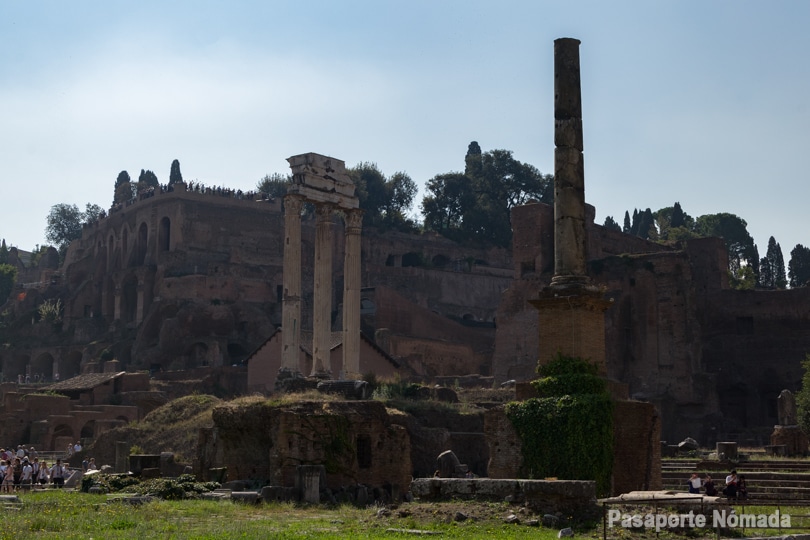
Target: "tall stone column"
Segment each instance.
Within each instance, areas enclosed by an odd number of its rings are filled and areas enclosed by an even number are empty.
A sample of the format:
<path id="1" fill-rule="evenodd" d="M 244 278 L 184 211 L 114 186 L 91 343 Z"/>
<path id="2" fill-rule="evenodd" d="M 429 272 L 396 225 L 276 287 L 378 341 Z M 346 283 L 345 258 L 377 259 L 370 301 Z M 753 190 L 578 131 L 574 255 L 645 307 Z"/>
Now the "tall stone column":
<path id="1" fill-rule="evenodd" d="M 331 234 L 332 216 L 332 206 L 328 204 L 316 204 L 316 235 L 315 250 L 313 334 L 313 355 L 312 376 L 326 373 L 330 366 L 332 283 L 332 238 Z"/>
<path id="2" fill-rule="evenodd" d="M 113 320 L 121 320 L 121 303 L 122 289 L 120 285 L 116 283 L 115 287 L 114 298 L 114 307 Z"/>
<path id="3" fill-rule="evenodd" d="M 561 38 L 554 41 L 555 95 L 555 175 L 554 179 L 555 247 L 555 272 L 550 286 L 563 288 L 586 285 L 589 281 L 586 272 L 586 248 L 583 143 L 579 49 L 580 41 L 572 38 Z"/>
<path id="4" fill-rule="evenodd" d="M 138 326 L 143 320 L 145 301 L 144 295 L 146 286 L 143 276 L 139 276 L 136 290 L 137 292 L 136 312 L 135 317 L 135 322 Z"/>
<path id="5" fill-rule="evenodd" d="M 351 378 L 360 375 L 359 357 L 360 353 L 360 304 L 361 274 L 361 240 L 362 210 L 346 210 L 345 215 L 345 248 L 344 271 L 343 318 L 343 349 L 342 368 L 347 377 Z"/>
<path id="6" fill-rule="evenodd" d="M 300 354 L 301 294 L 301 219 L 300 215 L 304 200 L 302 196 L 288 194 L 284 198 L 284 215 L 285 231 L 283 261 L 282 335 L 281 368 L 295 372 L 300 372 L 299 362 Z"/>

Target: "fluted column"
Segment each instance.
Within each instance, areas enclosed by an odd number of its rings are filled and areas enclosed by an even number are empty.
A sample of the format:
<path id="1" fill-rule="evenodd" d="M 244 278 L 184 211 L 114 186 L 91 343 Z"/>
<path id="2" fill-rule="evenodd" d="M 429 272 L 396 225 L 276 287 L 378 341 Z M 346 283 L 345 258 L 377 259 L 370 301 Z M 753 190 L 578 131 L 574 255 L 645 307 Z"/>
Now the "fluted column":
<path id="1" fill-rule="evenodd" d="M 300 214 L 303 204 L 303 197 L 296 195 L 285 195 L 284 200 L 284 218 L 285 230 L 283 262 L 282 334 L 281 368 L 299 373 L 300 345 L 301 297 L 301 218 Z"/>
<path id="2" fill-rule="evenodd" d="M 332 296 L 332 247 L 331 228 L 332 206 L 327 204 L 317 204 L 316 209 L 316 229 L 314 285 L 313 354 L 313 362 L 311 376 L 326 373 L 330 366 L 331 318 Z"/>
<path id="3" fill-rule="evenodd" d="M 345 215 L 345 248 L 344 271 L 343 318 L 343 355 L 342 359 L 343 371 L 349 379 L 360 375 L 359 357 L 360 353 L 360 308 L 361 268 L 361 241 L 362 210 L 346 210 Z"/>

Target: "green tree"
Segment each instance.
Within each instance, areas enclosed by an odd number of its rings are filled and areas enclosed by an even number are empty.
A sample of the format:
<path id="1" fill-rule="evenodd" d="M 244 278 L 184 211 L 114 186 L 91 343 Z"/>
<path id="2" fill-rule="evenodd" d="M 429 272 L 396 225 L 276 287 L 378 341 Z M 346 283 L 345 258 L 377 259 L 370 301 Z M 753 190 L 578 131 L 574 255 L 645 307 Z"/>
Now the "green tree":
<path id="1" fill-rule="evenodd" d="M 256 184 L 256 190 L 261 193 L 265 193 L 274 198 L 283 198 L 286 193 L 288 188 L 292 181 L 291 175 L 284 175 L 277 173 L 266 175 Z"/>
<path id="2" fill-rule="evenodd" d="M 9 262 L 9 251 L 7 247 L 5 239 L 2 239 L 2 243 L 0 243 L 0 264 L 5 264 Z"/>
<path id="3" fill-rule="evenodd" d="M 171 186 L 177 183 L 183 183 L 182 173 L 181 175 L 179 160 L 174 159 L 171 164 L 170 172 L 170 176 L 168 184 Z"/>
<path id="4" fill-rule="evenodd" d="M 799 425 L 805 433 L 810 433 L 810 354 L 806 354 L 805 358 L 802 362 L 802 366 L 804 371 L 802 378 L 802 383 L 801 388 L 796 394 L 795 399 L 797 407 L 797 413 Z"/>
<path id="5" fill-rule="evenodd" d="M 76 205 L 72 205 L 62 203 L 52 206 L 47 218 L 47 223 L 45 231 L 45 237 L 51 244 L 56 246 L 62 256 L 64 255 L 70 242 L 81 237 L 82 227 L 84 219 L 83 214 Z"/>
<path id="6" fill-rule="evenodd" d="M 114 190 L 114 197 L 113 204 L 120 204 L 130 200 L 135 196 L 135 190 L 128 173 L 124 170 L 119 173 L 116 179 Z"/>
<path id="7" fill-rule="evenodd" d="M 0 266 L 0 305 L 4 304 L 8 299 L 13 289 L 17 276 L 17 269 L 10 264 L 2 263 Z"/>
<path id="8" fill-rule="evenodd" d="M 153 171 L 141 169 L 138 180 L 137 187 L 138 192 L 146 190 L 150 188 L 154 188 L 159 189 L 160 185 L 157 177 Z"/>
<path id="9" fill-rule="evenodd" d="M 671 228 L 682 227 L 686 226 L 686 215 L 683 211 L 679 202 L 675 202 L 673 208 L 671 216 L 669 225 Z"/>
<path id="10" fill-rule="evenodd" d="M 747 265 L 751 266 L 755 275 L 759 275 L 759 258 L 757 248 L 747 230 L 747 222 L 734 214 L 726 213 L 704 215 L 697 218 L 695 227 L 697 232 L 703 236 L 713 236 L 723 238 L 727 248 L 729 263 L 729 270 L 733 276 L 739 277 L 740 269 Z"/>
<path id="11" fill-rule="evenodd" d="M 608 229 L 617 231 L 621 232 L 621 228 L 617 222 L 611 217 L 613 216 L 607 216 L 605 219 L 603 226 Z"/>
<path id="12" fill-rule="evenodd" d="M 506 247 L 511 243 L 511 209 L 532 200 L 549 203 L 553 202 L 553 176 L 541 174 L 535 167 L 519 162 L 512 157 L 512 152 L 504 150 L 495 150 L 481 154 L 478 143 L 474 142 L 469 145 L 465 161 L 465 173 L 448 173 L 434 177 L 426 185 L 428 193 L 422 200 L 422 210 L 425 226 L 455 240 L 471 240 Z"/>
<path id="13" fill-rule="evenodd" d="M 632 226 L 631 223 L 630 216 L 628 211 L 626 211 L 625 214 L 623 222 L 622 232 L 630 234 Z"/>
<path id="14" fill-rule="evenodd" d="M 780 245 L 775 240 L 772 235 L 769 239 L 766 255 L 760 260 L 759 271 L 759 286 L 772 289 L 785 289 L 787 282 L 784 261 Z"/>
<path id="15" fill-rule="evenodd" d="M 790 257 L 788 272 L 791 288 L 804 287 L 810 282 L 810 249 L 798 243 L 791 252 L 791 259 Z"/>
<path id="16" fill-rule="evenodd" d="M 82 223 L 87 224 L 97 221 L 104 212 L 104 211 L 99 205 L 88 203 L 86 203 L 85 209 L 82 215 Z"/>
<path id="17" fill-rule="evenodd" d="M 364 225 L 408 231 L 416 229 L 415 223 L 406 216 L 417 190 L 416 184 L 405 172 L 398 172 L 387 178 L 375 163 L 363 162 L 348 170 L 350 176 L 356 187 L 360 208 L 364 211 L 363 218 Z"/>

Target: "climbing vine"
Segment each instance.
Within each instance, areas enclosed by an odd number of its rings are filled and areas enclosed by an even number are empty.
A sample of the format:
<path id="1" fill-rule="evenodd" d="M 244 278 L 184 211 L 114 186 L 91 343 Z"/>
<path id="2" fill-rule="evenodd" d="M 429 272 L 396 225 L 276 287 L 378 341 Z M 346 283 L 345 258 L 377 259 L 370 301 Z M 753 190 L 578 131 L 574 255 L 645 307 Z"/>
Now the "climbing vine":
<path id="1" fill-rule="evenodd" d="M 595 480 L 598 494 L 606 494 L 610 491 L 613 457 L 612 403 L 604 380 L 598 377 L 596 366 L 582 359 L 559 355 L 549 363 L 537 369 L 542 378 L 532 382 L 541 397 L 508 404 L 505 412 L 521 439 L 525 474 L 531 478 L 557 477 L 566 479 Z"/>

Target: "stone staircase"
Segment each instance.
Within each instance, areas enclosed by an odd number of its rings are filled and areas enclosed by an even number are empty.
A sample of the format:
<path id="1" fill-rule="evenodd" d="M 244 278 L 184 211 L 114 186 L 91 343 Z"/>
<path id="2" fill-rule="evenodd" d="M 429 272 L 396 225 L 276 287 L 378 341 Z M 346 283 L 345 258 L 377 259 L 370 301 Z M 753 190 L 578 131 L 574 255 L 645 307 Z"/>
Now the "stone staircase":
<path id="1" fill-rule="evenodd" d="M 779 459 L 757 459 L 739 462 L 735 467 L 740 475 L 745 477 L 748 490 L 748 503 L 781 504 L 799 506 L 810 506 L 810 459 Z M 668 490 L 687 492 L 686 482 L 692 473 L 696 472 L 703 476 L 707 473 L 712 475 L 718 490 L 722 489 L 725 477 L 730 472 L 728 465 L 717 462 L 679 459 L 662 459 L 662 473 L 663 489 Z"/>

